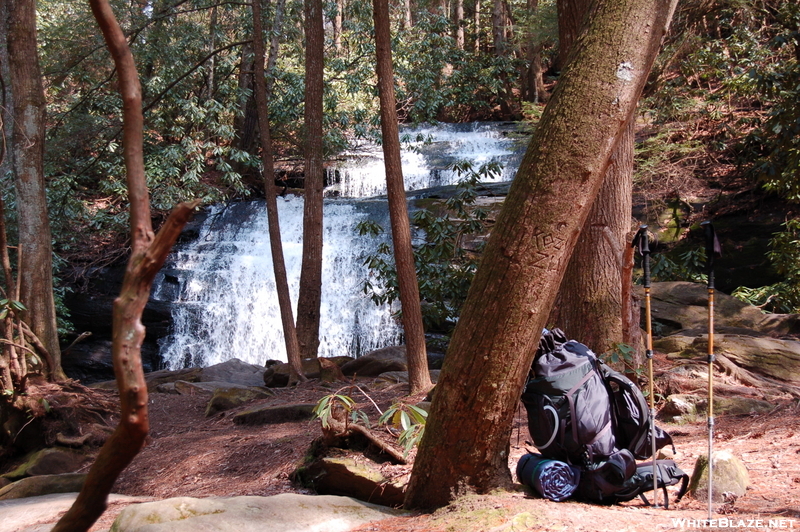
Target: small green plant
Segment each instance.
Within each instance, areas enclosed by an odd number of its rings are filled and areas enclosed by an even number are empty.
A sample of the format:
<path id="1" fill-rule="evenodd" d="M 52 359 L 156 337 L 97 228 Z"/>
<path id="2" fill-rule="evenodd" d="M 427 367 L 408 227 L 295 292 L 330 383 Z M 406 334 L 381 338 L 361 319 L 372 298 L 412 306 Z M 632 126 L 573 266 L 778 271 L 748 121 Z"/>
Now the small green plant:
<path id="1" fill-rule="evenodd" d="M 635 366 L 635 357 L 636 349 L 632 346 L 626 343 L 620 342 L 612 342 L 609 350 L 602 354 L 599 358 L 604 362 L 612 365 L 621 364 L 626 368 L 626 372 L 629 370 L 633 372 L 638 376 L 643 372 L 643 368 Z"/>
<path id="2" fill-rule="evenodd" d="M 707 276 L 704 272 L 706 260 L 706 250 L 702 247 L 690 249 L 678 254 L 676 259 L 671 258 L 670 254 L 655 254 L 651 256 L 651 277 L 653 281 L 688 281 L 702 283 L 707 282 Z"/>
<path id="3" fill-rule="evenodd" d="M 385 412 L 381 416 L 378 421 L 379 425 L 388 425 L 399 431 L 398 442 L 404 449 L 404 456 L 407 456 L 411 449 L 418 444 L 424 433 L 428 413 L 420 407 L 403 403 L 395 403 Z"/>
<path id="4" fill-rule="evenodd" d="M 365 426 L 369 427 L 369 420 L 367 414 L 356 408 L 356 403 L 351 397 L 337 393 L 324 396 L 320 399 L 312 412 L 315 419 L 320 419 L 323 429 L 330 429 L 332 424 L 331 420 L 343 420 L 345 424 L 362 422 Z"/>

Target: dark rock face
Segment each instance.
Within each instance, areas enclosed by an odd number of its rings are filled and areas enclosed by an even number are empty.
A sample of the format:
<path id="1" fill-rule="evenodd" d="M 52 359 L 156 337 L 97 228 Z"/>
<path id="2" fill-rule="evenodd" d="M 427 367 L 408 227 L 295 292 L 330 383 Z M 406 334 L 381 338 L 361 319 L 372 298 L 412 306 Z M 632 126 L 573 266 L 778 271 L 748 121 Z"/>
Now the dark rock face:
<path id="1" fill-rule="evenodd" d="M 62 354 L 62 364 L 67 375 L 85 384 L 114 379 L 111 355 L 112 322 L 113 304 L 121 289 L 125 265 L 119 265 L 96 270 L 91 274 L 84 286 L 68 296 L 64 301 L 70 313 L 70 320 L 79 334 L 89 332 L 91 336 L 77 343 Z M 150 372 L 159 369 L 160 362 L 158 340 L 168 334 L 172 321 L 169 303 L 150 300 L 143 311 L 142 322 L 146 329 L 146 336 L 141 349 L 144 372 Z"/>
<path id="2" fill-rule="evenodd" d="M 111 380 L 115 378 L 113 369 L 111 353 L 111 338 L 97 338 L 93 336 L 88 340 L 77 344 L 63 354 L 62 359 L 62 365 L 65 372 L 69 377 L 80 381 L 85 384 Z M 145 342 L 141 349 L 142 362 L 145 373 L 156 371 L 159 367 L 160 361 L 158 346 L 155 342 Z"/>

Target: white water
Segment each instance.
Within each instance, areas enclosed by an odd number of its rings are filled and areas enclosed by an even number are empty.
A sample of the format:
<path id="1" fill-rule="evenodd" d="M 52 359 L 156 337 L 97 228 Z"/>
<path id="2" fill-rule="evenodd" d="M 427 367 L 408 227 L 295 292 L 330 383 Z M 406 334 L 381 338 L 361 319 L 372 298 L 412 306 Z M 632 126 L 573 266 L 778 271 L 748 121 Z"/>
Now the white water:
<path id="1" fill-rule="evenodd" d="M 212 206 L 196 241 L 177 247 L 154 283 L 153 300 L 174 301 L 172 333 L 161 341 L 161 355 L 167 369 L 212 365 L 234 357 L 253 364 L 263 364 L 267 359 L 287 360 L 274 280 L 264 202 L 243 202 L 226 207 Z M 319 354 L 323 356 L 360 355 L 377 348 L 402 343 L 402 331 L 390 308 L 376 306 L 363 292 L 363 286 L 370 273 L 364 264 L 364 257 L 376 248 L 377 241 L 357 235 L 355 225 L 368 216 L 389 229 L 385 200 L 326 200 L 324 211 L 323 280 Z M 403 152 L 403 168 L 407 191 L 452 183 L 458 179 L 447 167 L 457 160 L 470 160 L 476 167 L 485 162 L 500 161 L 507 166 L 499 180 L 510 180 L 519 161 L 513 144 L 496 126 L 482 124 L 477 126 L 454 126 L 420 128 L 409 133 L 435 137 L 435 143 L 419 144 Z M 375 152 L 365 164 L 363 159 L 339 168 L 340 182 L 326 190 L 326 194 L 363 198 L 385 193 L 385 177 L 382 158 Z M 293 306 L 297 301 L 302 245 L 302 199 L 292 196 L 278 200 L 284 251 Z"/>
<path id="2" fill-rule="evenodd" d="M 474 123 L 470 124 L 442 124 L 435 126 L 422 126 L 400 130 L 403 147 L 401 158 L 405 187 L 409 191 L 458 183 L 458 175 L 450 169 L 453 163 L 465 160 L 471 162 L 476 170 L 484 163 L 498 162 L 504 165 L 503 173 L 490 181 L 494 182 L 511 180 L 519 164 L 514 135 L 515 127 L 494 123 Z M 350 154 L 344 163 L 333 165 L 329 171 L 329 179 L 334 182 L 325 192 L 351 198 L 370 197 L 385 194 L 386 188 L 383 156 L 380 146 L 371 146 L 356 153 Z"/>

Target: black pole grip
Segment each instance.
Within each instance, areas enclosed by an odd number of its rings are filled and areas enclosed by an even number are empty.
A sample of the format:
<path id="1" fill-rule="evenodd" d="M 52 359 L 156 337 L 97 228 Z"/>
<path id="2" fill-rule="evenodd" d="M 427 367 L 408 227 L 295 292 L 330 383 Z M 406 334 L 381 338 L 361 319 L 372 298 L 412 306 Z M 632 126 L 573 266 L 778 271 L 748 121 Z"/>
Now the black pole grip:
<path id="1" fill-rule="evenodd" d="M 714 289 L 714 264 L 715 258 L 721 256 L 721 246 L 715 231 L 713 225 L 710 221 L 705 221 L 700 224 L 704 228 L 705 240 L 706 262 L 706 271 L 708 278 L 708 288 Z"/>
<path id="2" fill-rule="evenodd" d="M 641 225 L 632 242 L 632 247 L 637 248 L 643 259 L 642 263 L 644 279 L 644 287 L 648 288 L 651 286 L 649 258 L 651 251 L 649 246 L 648 225 Z"/>

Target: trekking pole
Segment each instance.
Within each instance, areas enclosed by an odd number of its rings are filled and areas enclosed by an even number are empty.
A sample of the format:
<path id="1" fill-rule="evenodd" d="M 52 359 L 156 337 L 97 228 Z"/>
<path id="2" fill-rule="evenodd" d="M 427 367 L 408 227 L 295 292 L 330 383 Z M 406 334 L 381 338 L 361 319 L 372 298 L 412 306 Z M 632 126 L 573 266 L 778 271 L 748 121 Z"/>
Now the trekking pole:
<path id="1" fill-rule="evenodd" d="M 714 258 L 721 255 L 721 247 L 711 221 L 705 221 L 700 224 L 704 227 L 705 237 L 706 261 L 708 295 L 708 356 L 707 360 L 708 366 L 708 404 L 707 408 L 708 418 L 708 521 L 712 519 L 713 502 L 712 504 L 713 466 L 712 454 L 713 450 L 714 415 L 713 414 L 713 364 L 715 360 L 714 347 Z"/>
<path id="2" fill-rule="evenodd" d="M 650 259 L 649 237 L 647 231 L 648 225 L 641 225 L 634 238 L 631 246 L 637 248 L 642 257 L 642 263 L 644 279 L 645 313 L 646 335 L 646 355 L 648 366 L 648 377 L 649 405 L 650 409 L 649 416 L 650 420 L 653 472 L 653 507 L 658 507 L 658 471 L 656 457 L 655 410 L 652 335 L 651 302 L 650 292 L 651 286 L 649 257 Z"/>

